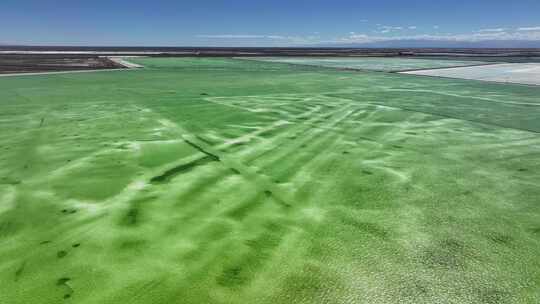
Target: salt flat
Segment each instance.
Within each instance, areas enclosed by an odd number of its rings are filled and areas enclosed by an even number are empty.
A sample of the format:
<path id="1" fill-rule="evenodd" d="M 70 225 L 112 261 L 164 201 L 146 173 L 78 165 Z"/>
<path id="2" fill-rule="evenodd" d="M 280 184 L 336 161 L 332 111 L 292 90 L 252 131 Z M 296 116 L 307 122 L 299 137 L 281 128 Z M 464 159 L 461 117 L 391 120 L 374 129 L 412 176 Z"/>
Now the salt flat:
<path id="1" fill-rule="evenodd" d="M 500 64 L 480 66 L 456 67 L 451 68 L 408 71 L 402 73 L 408 74 L 443 77 L 476 80 L 523 84 L 534 85 L 540 85 L 540 63 L 503 63 L 505 64 Z"/>
<path id="2" fill-rule="evenodd" d="M 389 72 L 407 71 L 427 69 L 433 69 L 468 66 L 482 65 L 491 64 L 488 62 L 473 60 L 441 59 L 424 59 L 414 58 L 392 57 L 259 57 L 255 58 L 245 57 L 239 57 L 239 59 L 246 59 L 260 61 L 291 64 L 323 67 L 343 69 L 372 71 Z"/>

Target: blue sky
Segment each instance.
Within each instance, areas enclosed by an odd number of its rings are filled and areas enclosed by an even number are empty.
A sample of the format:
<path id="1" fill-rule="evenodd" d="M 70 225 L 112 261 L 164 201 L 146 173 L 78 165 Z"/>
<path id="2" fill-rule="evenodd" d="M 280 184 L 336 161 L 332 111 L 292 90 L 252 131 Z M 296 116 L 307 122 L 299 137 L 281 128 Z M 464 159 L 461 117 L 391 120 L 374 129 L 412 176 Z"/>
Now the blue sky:
<path id="1" fill-rule="evenodd" d="M 266 1 L 246 0 L 182 1 L 160 0 L 149 1 L 105 0 L 82 1 L 74 0 L 3 0 L 0 12 L 0 44 L 98 45 L 177 46 L 296 46 L 375 43 L 413 40 L 438 42 L 442 41 L 467 42 L 490 41 L 540 41 L 540 0 L 452 0 L 364 1 L 340 0 L 326 1 L 278 0 Z"/>

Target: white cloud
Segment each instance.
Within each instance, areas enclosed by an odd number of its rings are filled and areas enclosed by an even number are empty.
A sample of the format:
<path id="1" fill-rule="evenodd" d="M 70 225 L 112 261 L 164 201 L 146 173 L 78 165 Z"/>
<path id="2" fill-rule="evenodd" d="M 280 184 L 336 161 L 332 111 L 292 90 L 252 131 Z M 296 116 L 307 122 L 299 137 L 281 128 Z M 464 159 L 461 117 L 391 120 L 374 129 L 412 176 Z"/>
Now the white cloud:
<path id="1" fill-rule="evenodd" d="M 478 33 L 482 33 L 497 32 L 503 32 L 506 30 L 503 28 L 494 28 L 492 29 L 482 29 L 477 31 Z"/>
<path id="2" fill-rule="evenodd" d="M 540 31 L 540 26 L 536 26 L 538 27 L 523 27 L 516 29 L 519 31 Z"/>
<path id="3" fill-rule="evenodd" d="M 365 39 L 369 39 L 370 36 L 363 34 L 356 34 L 349 36 L 350 39 L 354 39 L 358 40 Z"/>
<path id="4" fill-rule="evenodd" d="M 409 26 L 408 29 L 411 30 L 416 30 L 417 28 L 417 26 Z"/>
<path id="5" fill-rule="evenodd" d="M 399 26 L 378 26 L 378 31 L 375 32 L 377 32 L 385 34 L 390 32 L 403 30 L 403 27 Z"/>
<path id="6" fill-rule="evenodd" d="M 461 42 L 502 41 L 503 40 L 512 41 L 516 41 L 520 40 L 525 41 L 540 41 L 540 32 L 536 32 L 532 31 L 528 32 L 514 32 L 510 33 L 506 32 L 498 32 L 490 31 L 488 32 L 477 32 L 465 34 L 434 34 L 416 35 L 386 36 L 369 35 L 361 34 L 350 35 L 349 37 L 339 38 L 335 43 L 369 43 L 391 41 L 416 40 L 423 41 L 438 41 Z"/>
<path id="7" fill-rule="evenodd" d="M 433 28 L 434 29 L 439 29 L 440 27 L 438 25 L 434 25 Z"/>
<path id="8" fill-rule="evenodd" d="M 281 36 L 277 35 L 269 35 L 264 38 L 271 39 L 288 39 L 288 37 Z"/>
<path id="9" fill-rule="evenodd" d="M 287 39 L 288 37 L 281 36 L 275 35 L 244 35 L 228 34 L 225 34 L 221 35 L 197 35 L 198 38 L 222 39 Z"/>

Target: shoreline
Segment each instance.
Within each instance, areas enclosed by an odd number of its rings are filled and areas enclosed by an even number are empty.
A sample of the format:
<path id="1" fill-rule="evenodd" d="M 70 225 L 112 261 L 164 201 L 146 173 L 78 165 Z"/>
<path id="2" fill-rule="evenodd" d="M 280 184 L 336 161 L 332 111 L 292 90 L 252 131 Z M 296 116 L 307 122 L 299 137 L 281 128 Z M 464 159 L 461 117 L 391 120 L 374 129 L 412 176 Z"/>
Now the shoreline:
<path id="1" fill-rule="evenodd" d="M 12 73 L 0 74 L 0 78 L 3 77 L 31 76 L 64 74 L 79 73 L 104 72 L 121 71 L 125 71 L 144 68 L 144 66 L 140 65 L 124 60 L 124 57 L 105 57 L 109 60 L 118 65 L 123 67 L 115 68 L 94 69 L 82 70 L 68 70 L 64 71 L 42 72 L 30 72 Z"/>

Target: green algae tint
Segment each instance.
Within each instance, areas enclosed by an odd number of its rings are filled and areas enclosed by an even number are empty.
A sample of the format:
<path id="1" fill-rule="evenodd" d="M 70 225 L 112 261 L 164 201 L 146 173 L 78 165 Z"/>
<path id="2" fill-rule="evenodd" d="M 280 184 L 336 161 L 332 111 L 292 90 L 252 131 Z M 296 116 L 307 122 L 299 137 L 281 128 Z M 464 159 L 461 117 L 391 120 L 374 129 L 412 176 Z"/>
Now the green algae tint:
<path id="1" fill-rule="evenodd" d="M 0 86 L 0 303 L 511 303 L 536 303 L 540 301 L 540 186 L 540 88 L 371 72 L 345 71 L 233 59 L 143 58 L 132 60 L 147 67 L 141 70 L 1 78 Z"/>

